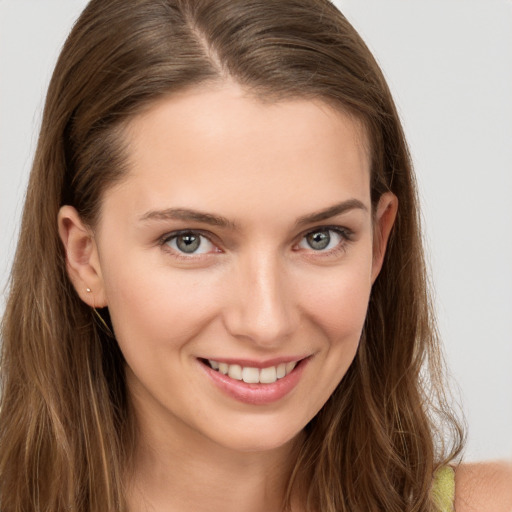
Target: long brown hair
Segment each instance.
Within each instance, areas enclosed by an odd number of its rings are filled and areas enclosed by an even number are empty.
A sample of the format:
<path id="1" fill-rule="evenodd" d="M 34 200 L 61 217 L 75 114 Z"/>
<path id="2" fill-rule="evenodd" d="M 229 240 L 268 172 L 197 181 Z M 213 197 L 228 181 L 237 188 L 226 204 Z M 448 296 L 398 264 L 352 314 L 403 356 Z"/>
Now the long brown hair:
<path id="1" fill-rule="evenodd" d="M 319 98 L 361 120 L 370 138 L 372 159 L 371 195 L 374 206 L 384 191 L 392 191 L 399 199 L 399 210 L 381 273 L 373 287 L 366 322 L 357 356 L 334 394 L 308 426 L 290 481 L 284 508 L 297 488 L 303 489 L 308 512 L 435 511 L 430 491 L 435 470 L 459 453 L 463 435 L 443 395 L 442 364 L 427 288 L 415 184 L 408 150 L 394 103 L 379 67 L 355 30 L 328 0 L 92 0 L 77 22 L 63 48 L 49 88 L 39 140 L 29 184 L 7 306 L 2 325 L 2 392 L 0 418 L 0 506 L 3 512 L 50 511 L 112 512 L 125 510 L 123 484 L 137 434 L 124 381 L 124 362 L 117 344 L 75 292 L 66 273 L 64 253 L 57 232 L 57 213 L 62 204 L 72 204 L 92 228 L 98 220 L 103 192 L 124 174 L 123 128 L 130 119 L 160 97 L 197 84 L 232 79 L 267 102 L 292 97 Z"/>

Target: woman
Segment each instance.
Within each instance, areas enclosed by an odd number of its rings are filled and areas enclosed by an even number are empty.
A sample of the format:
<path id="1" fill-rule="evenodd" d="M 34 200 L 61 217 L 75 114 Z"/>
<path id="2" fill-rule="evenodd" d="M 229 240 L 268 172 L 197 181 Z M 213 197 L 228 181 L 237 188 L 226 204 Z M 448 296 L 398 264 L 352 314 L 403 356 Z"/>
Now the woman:
<path id="1" fill-rule="evenodd" d="M 3 331 L 3 390 L 0 423 L 0 504 L 3 510 L 290 510 L 294 511 L 450 510 L 454 462 L 462 446 L 462 432 L 444 402 L 438 349 L 426 288 L 413 174 L 400 124 L 383 76 L 359 36 L 329 2 L 317 0 L 243 1 L 93 0 L 79 19 L 63 49 L 51 83 L 27 199 Z M 506 470 L 495 466 L 460 468 L 456 471 L 456 510 L 508 509 L 510 497 L 484 494 L 491 488 L 506 490 Z"/>

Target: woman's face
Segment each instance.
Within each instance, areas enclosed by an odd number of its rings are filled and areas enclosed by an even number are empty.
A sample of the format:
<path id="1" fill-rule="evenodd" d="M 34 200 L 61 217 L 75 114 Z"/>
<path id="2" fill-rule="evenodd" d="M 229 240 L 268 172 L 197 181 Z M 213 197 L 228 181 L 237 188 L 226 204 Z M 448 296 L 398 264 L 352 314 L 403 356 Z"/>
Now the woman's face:
<path id="1" fill-rule="evenodd" d="M 380 268 L 383 250 L 394 217 L 395 199 L 390 194 L 383 197 L 372 225 L 367 144 L 364 132 L 358 122 L 318 101 L 299 100 L 264 103 L 248 95 L 236 85 L 224 85 L 190 91 L 161 100 L 131 122 L 127 130 L 129 164 L 127 177 L 105 193 L 90 262 L 97 276 L 91 292 L 97 306 L 108 305 L 117 340 L 127 362 L 127 383 L 144 432 L 171 432 L 179 439 L 207 442 L 242 451 L 266 450 L 282 446 L 294 438 L 322 407 L 345 374 L 356 353 L 365 317 L 371 286 Z M 374 237 L 384 242 L 374 248 Z"/>

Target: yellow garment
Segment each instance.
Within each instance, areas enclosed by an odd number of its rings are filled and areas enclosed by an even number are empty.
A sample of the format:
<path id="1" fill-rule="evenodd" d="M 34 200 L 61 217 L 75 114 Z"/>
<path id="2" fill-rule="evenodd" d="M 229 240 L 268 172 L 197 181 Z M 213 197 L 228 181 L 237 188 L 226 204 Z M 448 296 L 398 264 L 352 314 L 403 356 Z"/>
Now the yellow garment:
<path id="1" fill-rule="evenodd" d="M 432 493 L 438 507 L 439 512 L 454 512 L 455 484 L 455 473 L 452 467 L 446 466 L 439 469 L 435 474 Z"/>

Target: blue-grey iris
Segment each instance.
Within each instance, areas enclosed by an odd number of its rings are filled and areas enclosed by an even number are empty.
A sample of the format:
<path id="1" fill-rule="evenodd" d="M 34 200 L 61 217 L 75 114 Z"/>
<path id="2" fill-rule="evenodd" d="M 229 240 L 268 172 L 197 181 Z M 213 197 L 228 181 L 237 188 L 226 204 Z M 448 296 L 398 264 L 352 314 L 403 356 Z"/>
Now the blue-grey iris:
<path id="1" fill-rule="evenodd" d="M 311 233 L 306 236 L 306 240 L 308 244 L 312 249 L 316 250 L 320 250 L 324 249 L 329 245 L 331 238 L 328 230 L 323 231 L 319 231 Z"/>
<path id="2" fill-rule="evenodd" d="M 199 247 L 201 243 L 200 236 L 190 233 L 189 234 L 185 234 L 177 236 L 176 241 L 176 245 L 179 250 L 185 253 L 192 253 L 196 251 Z"/>

